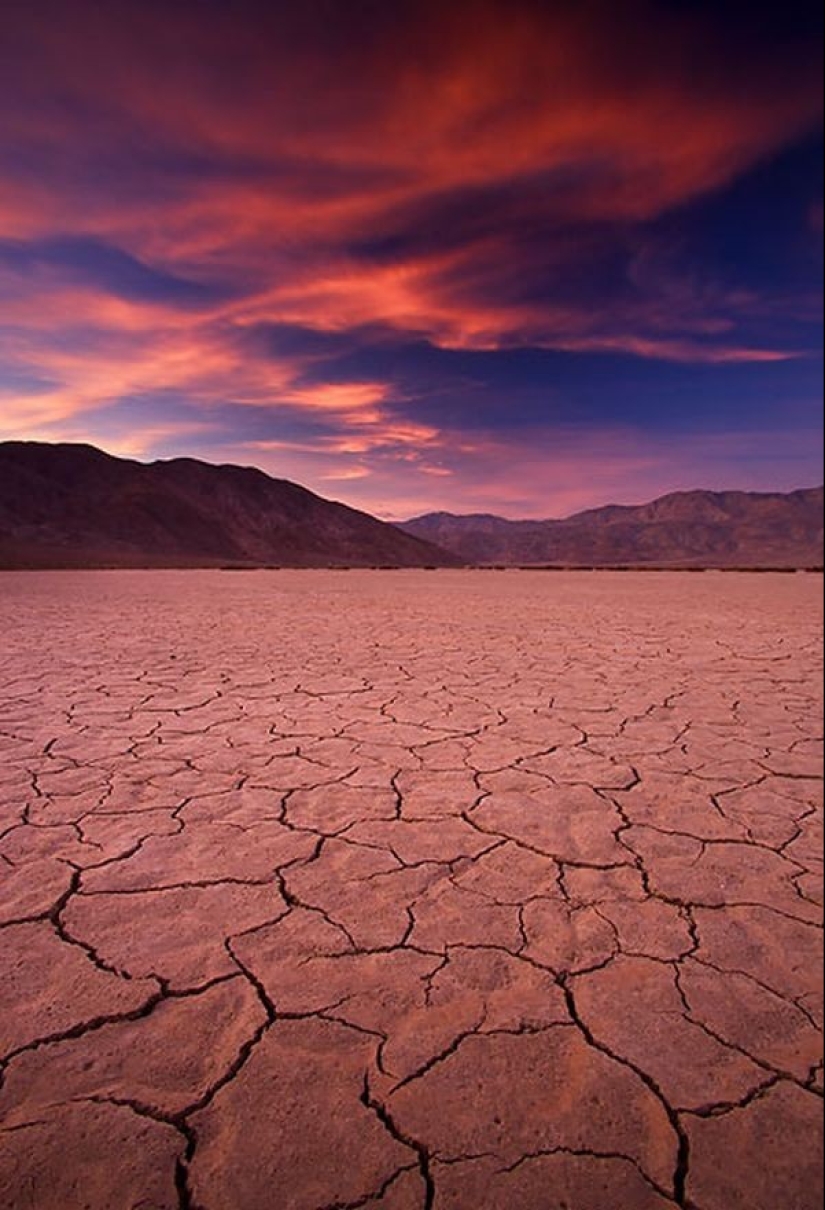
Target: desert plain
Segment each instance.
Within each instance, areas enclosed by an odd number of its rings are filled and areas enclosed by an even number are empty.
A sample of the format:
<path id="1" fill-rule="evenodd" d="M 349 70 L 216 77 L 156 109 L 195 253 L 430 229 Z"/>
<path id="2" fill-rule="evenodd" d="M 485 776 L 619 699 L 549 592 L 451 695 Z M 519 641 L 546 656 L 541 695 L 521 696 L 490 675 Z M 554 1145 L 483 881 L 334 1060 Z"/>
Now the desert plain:
<path id="1" fill-rule="evenodd" d="M 821 1204 L 822 822 L 821 575 L 474 571 L 45 572 L 0 575 L 0 1199 L 3 1210 L 644 1210 L 811 1210 Z"/>

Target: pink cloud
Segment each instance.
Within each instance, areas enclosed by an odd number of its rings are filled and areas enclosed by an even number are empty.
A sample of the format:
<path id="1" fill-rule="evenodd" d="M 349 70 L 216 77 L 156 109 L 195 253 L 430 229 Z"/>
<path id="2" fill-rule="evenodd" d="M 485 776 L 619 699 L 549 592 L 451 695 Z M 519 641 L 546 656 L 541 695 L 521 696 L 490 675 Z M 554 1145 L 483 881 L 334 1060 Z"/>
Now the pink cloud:
<path id="1" fill-rule="evenodd" d="M 170 5 L 159 22 L 152 4 L 77 2 L 71 24 L 56 1 L 3 13 L 10 53 L 0 83 L 0 130 L 10 146 L 27 150 L 0 186 L 0 240 L 23 241 L 58 235 L 87 236 L 122 250 L 151 270 L 227 287 L 195 310 L 159 299 L 125 298 L 98 282 L 70 279 L 45 261 L 3 282 L 0 357 L 7 372 L 44 380 L 37 392 L 7 388 L 0 402 L 0 435 L 49 438 L 94 430 L 93 416 L 127 399 L 160 393 L 185 402 L 202 418 L 173 425 L 123 420 L 122 448 L 146 451 L 176 436 L 210 434 L 216 411 L 228 404 L 270 412 L 279 423 L 302 419 L 311 434 L 237 443 L 264 459 L 286 458 L 316 483 L 334 476 L 363 490 L 363 501 L 389 508 L 393 476 L 408 500 L 461 501 L 474 484 L 510 511 L 536 499 L 540 476 L 532 449 L 475 435 L 456 449 L 439 420 L 413 418 L 415 400 L 387 375 L 325 373 L 323 354 L 274 354 L 251 339 L 261 326 L 295 325 L 325 334 L 357 334 L 366 327 L 447 350 L 492 351 L 525 347 L 713 365 L 780 363 L 799 354 L 782 346 L 777 320 L 807 304 L 685 278 L 674 258 L 639 235 L 645 223 L 724 186 L 807 131 L 820 115 L 818 72 L 803 59 L 792 72 L 778 51 L 740 62 L 699 11 L 664 11 L 639 0 L 624 8 L 483 4 L 414 5 L 405 18 L 387 9 L 367 35 L 340 46 L 306 37 L 293 5 L 275 5 L 263 37 L 220 5 L 209 22 L 194 8 Z M 628 264 L 623 290 L 583 297 L 568 289 L 593 253 L 580 232 L 624 231 Z M 665 455 L 618 454 L 621 443 L 599 458 L 576 445 L 576 457 L 606 484 L 655 473 Z M 518 232 L 545 231 L 539 254 Z M 439 224 L 452 205 L 462 211 L 453 231 Z M 561 485 L 568 471 L 563 460 L 550 467 Z M 558 486 L 558 500 L 573 500 L 577 488 Z M 637 30 L 631 47 L 623 31 L 628 22 Z M 496 489 L 503 465 L 511 484 Z M 535 447 L 547 467 L 546 439 Z M 541 291 L 542 274 L 558 287 Z"/>
<path id="2" fill-rule="evenodd" d="M 558 314 L 488 296 L 515 255 L 508 241 L 466 233 L 459 247 L 433 255 L 413 254 L 381 267 L 360 264 L 347 253 L 351 244 L 393 233 L 400 215 L 436 205 L 454 191 L 522 189 L 514 223 L 544 218 L 594 223 L 647 220 L 721 186 L 807 129 L 819 116 L 817 73 L 804 69 L 792 75 L 773 59 L 739 65 L 698 14 L 667 16 L 640 3 L 621 16 L 605 7 L 596 14 L 477 4 L 417 7 L 417 16 L 386 34 L 384 41 L 354 40 L 333 51 L 303 37 L 287 16 L 273 16 L 269 38 L 216 9 L 210 22 L 179 6 L 157 21 L 147 5 L 90 6 L 96 36 L 89 38 L 82 3 L 71 26 L 13 9 L 7 21 L 25 50 L 8 63 L 5 88 L 14 88 L 17 104 L 3 115 L 9 137 L 48 151 L 56 181 L 18 175 L 0 193 L 0 232 L 20 237 L 66 230 L 103 237 L 168 270 L 240 272 L 249 296 L 226 313 L 239 326 L 263 318 L 336 330 L 373 322 L 425 335 L 443 347 L 484 349 L 533 342 L 564 348 L 564 333 L 598 344 L 581 314 L 561 303 Z M 220 170 L 157 180 L 155 192 L 92 189 L 78 165 L 93 165 L 123 138 L 165 150 L 170 158 L 198 156 Z M 677 337 L 656 342 L 642 332 L 635 352 L 646 357 L 696 357 Z M 618 53 L 617 26 L 635 19 L 638 33 L 632 55 Z M 621 317 L 604 316 L 606 350 L 621 338 Z M 759 71 L 760 89 L 741 87 L 743 70 Z M 473 266 L 479 262 L 493 269 L 473 288 Z M 256 170 L 233 173 L 231 165 L 247 158 Z M 125 310 L 118 323 L 141 322 Z"/>

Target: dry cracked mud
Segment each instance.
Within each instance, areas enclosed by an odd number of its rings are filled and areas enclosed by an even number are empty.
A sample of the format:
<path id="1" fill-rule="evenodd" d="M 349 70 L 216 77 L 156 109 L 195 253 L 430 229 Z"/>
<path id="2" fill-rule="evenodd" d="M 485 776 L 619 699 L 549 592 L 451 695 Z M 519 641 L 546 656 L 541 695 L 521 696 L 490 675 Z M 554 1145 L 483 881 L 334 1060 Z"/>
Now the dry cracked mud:
<path id="1" fill-rule="evenodd" d="M 812 575 L 471 572 L 61 573 L 0 576 L 0 1207 L 4 1210 L 630 1210 L 811 1210 L 821 1204 L 822 822 L 821 579 Z"/>

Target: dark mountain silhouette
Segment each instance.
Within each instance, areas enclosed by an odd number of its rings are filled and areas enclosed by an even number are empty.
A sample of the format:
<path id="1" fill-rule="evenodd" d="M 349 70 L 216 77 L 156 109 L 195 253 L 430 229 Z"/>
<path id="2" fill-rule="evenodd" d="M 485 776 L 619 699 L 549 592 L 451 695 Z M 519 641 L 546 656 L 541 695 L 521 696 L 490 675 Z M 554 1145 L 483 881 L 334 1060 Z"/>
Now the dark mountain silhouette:
<path id="1" fill-rule="evenodd" d="M 813 488 L 786 493 L 761 493 L 694 491 L 670 494 L 641 506 L 608 506 L 579 513 L 564 520 L 513 521 L 486 514 L 459 516 L 447 513 L 433 513 L 405 522 L 402 527 L 410 534 L 434 542 L 470 563 L 506 565 L 621 566 L 794 567 L 822 566 L 823 559 L 823 488 Z"/>
<path id="2" fill-rule="evenodd" d="M 460 559 L 367 514 L 321 498 L 291 482 L 273 479 L 259 470 L 232 466 L 214 466 L 186 458 L 148 464 L 115 458 L 89 446 L 12 442 L 0 443 L 0 568 L 60 567 L 282 566 L 448 566 L 460 563 Z"/>

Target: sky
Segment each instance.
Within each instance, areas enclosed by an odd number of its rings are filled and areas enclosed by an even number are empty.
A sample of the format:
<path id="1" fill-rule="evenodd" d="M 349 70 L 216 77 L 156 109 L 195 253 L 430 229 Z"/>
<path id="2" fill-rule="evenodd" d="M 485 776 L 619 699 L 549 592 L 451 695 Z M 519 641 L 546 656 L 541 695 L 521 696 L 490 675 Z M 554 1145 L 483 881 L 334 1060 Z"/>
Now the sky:
<path id="1" fill-rule="evenodd" d="M 822 481 L 822 31 L 819 5 L 786 0 L 767 5 L 706 0 L 449 0 L 269 0 L 3 0 L 0 10 L 0 440 L 85 441 L 140 460 L 185 456 L 256 466 L 392 520 L 436 510 L 547 518 L 610 502 L 637 503 L 683 488 L 790 490 Z"/>

